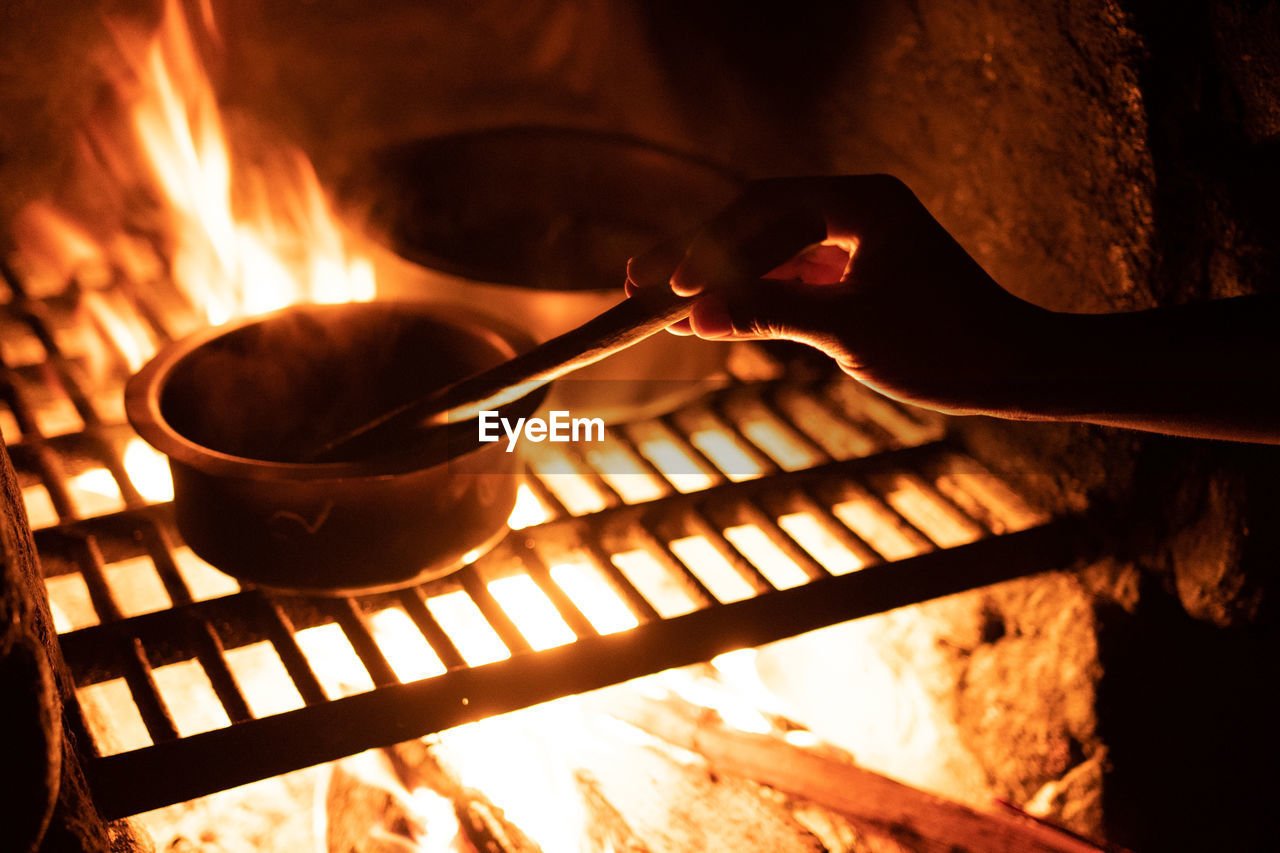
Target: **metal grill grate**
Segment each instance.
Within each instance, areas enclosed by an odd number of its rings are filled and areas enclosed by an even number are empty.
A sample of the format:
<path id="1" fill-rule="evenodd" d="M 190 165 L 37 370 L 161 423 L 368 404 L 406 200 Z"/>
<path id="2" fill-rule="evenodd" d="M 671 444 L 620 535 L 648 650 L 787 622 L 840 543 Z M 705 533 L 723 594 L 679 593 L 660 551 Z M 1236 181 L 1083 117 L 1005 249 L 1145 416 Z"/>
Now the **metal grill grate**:
<path id="1" fill-rule="evenodd" d="M 96 801 L 107 816 L 131 814 L 463 723 L 981 584 L 1070 564 L 1075 519 L 1045 519 L 1029 509 L 1008 487 L 946 441 L 941 420 L 901 408 L 845 380 L 789 380 L 757 349 L 736 352 L 736 381 L 676 413 L 611 429 L 606 443 L 583 446 L 539 445 L 512 521 L 515 530 L 497 549 L 450 577 L 401 592 L 347 599 L 302 599 L 241 588 L 187 550 L 173 527 L 162 462 L 124 423 L 120 387 L 140 361 L 177 331 L 163 288 L 88 290 L 76 286 L 36 296 L 7 269 L 0 308 L 0 424 L 19 477 L 80 706 L 68 711 L 85 752 Z"/>

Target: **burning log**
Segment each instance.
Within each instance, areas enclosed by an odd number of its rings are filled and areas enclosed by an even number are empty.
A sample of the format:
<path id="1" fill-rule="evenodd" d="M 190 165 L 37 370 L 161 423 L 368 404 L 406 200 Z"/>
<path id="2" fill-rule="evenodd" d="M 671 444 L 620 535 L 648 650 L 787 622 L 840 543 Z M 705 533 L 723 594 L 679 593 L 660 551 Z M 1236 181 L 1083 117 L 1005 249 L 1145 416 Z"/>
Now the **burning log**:
<path id="1" fill-rule="evenodd" d="M 329 850 L 335 853 L 380 853 L 404 850 L 445 850 L 514 853 L 566 849 L 593 851 L 700 850 L 710 846 L 778 851 L 981 851 L 985 853 L 1097 853 L 1099 846 L 1012 810 L 984 812 L 907 786 L 856 766 L 849 756 L 772 712 L 763 711 L 727 684 L 716 667 L 706 666 L 677 671 L 479 723 L 426 740 L 404 743 L 336 765 L 327 796 Z M 568 828 L 555 838 L 529 821 L 531 813 Z"/>
<path id="2" fill-rule="evenodd" d="M 965 850 L 986 853 L 1097 853 L 1104 848 L 1048 824 L 1017 814 L 985 813 L 911 787 L 859 767 L 833 752 L 802 748 L 776 736 L 735 730 L 712 711 L 674 697 L 658 700 L 637 694 L 614 693 L 600 707 L 611 715 L 668 742 L 706 757 L 712 771 L 746 778 L 844 815 L 856 824 L 882 833 L 910 849 L 926 853 L 958 853 Z"/>

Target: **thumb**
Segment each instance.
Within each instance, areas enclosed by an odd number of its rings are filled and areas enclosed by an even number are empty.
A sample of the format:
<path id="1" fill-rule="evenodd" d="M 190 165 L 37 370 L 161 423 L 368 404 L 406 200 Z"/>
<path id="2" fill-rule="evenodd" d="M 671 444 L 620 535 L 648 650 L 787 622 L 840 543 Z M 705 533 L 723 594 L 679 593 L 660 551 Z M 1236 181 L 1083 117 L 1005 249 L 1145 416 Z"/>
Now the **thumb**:
<path id="1" fill-rule="evenodd" d="M 830 351 L 847 310 L 845 288 L 835 285 L 806 284 L 796 280 L 782 281 L 763 279 L 712 290 L 699 299 L 692 309 L 690 323 L 692 331 L 700 337 L 719 340 L 782 339 L 802 342 Z"/>

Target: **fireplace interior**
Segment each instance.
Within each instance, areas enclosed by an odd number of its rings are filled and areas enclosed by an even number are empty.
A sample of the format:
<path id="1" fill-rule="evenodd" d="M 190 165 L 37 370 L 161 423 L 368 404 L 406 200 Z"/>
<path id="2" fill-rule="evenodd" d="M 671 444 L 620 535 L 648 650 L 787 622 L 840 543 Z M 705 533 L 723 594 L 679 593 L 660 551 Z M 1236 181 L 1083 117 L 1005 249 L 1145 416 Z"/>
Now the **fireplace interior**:
<path id="1" fill-rule="evenodd" d="M 155 156 L 125 118 L 149 93 L 138 50 L 185 12 L 191 50 L 165 53 L 195 129 L 221 109 L 223 133 L 251 153 L 255 179 L 287 172 L 292 187 L 349 187 L 387 146 L 487 128 L 556 127 L 644 141 L 743 176 L 888 172 L 900 176 L 996 279 L 1027 300 L 1064 312 L 1122 311 L 1267 290 L 1276 282 L 1280 16 L 1268 7 L 1226 0 L 1205 4 L 962 2 L 807 2 L 765 12 L 731 4 L 562 0 L 309 5 L 227 2 L 12 8 L 6 14 L 0 192 L 0 413 L 5 481 L 0 693 L 15 755 L 0 815 L 17 850 L 688 850 L 1275 850 L 1276 660 L 1274 596 L 1279 469 L 1274 449 L 1140 435 L 1098 427 L 947 418 L 877 397 L 801 347 L 738 344 L 671 409 L 614 416 L 603 443 L 544 444 L 529 453 L 509 536 L 454 574 L 395 592 L 321 599 L 243 586 L 200 559 L 176 530 L 167 464 L 124 420 L 122 386 L 156 350 L 198 328 L 298 300 L 381 297 L 430 298 L 434 273 L 392 256 L 356 203 L 413 194 L 411 186 L 362 186 L 335 215 L 373 262 L 332 254 L 346 290 L 262 294 L 251 279 L 231 302 L 202 284 L 218 254 L 197 244 L 137 164 Z M 277 187 L 256 183 L 233 199 L 279 206 Z M 305 152 L 316 171 L 276 154 L 283 139 Z M 312 245 L 341 228 L 300 230 Z"/>

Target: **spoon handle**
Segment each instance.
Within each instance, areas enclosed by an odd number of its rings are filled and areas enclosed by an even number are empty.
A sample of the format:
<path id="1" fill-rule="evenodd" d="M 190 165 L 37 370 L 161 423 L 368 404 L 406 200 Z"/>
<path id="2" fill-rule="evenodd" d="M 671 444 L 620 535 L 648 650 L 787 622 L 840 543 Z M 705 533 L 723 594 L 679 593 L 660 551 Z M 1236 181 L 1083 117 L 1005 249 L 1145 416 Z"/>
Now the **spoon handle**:
<path id="1" fill-rule="evenodd" d="M 371 447 L 393 442 L 412 430 L 474 417 L 481 411 L 495 409 L 514 401 L 553 380 L 626 349 L 688 315 L 695 299 L 678 296 L 664 287 L 642 290 L 588 321 L 501 364 L 448 385 L 383 414 L 319 447 L 310 457 L 314 461 L 326 461 L 354 447 L 354 441 Z"/>

